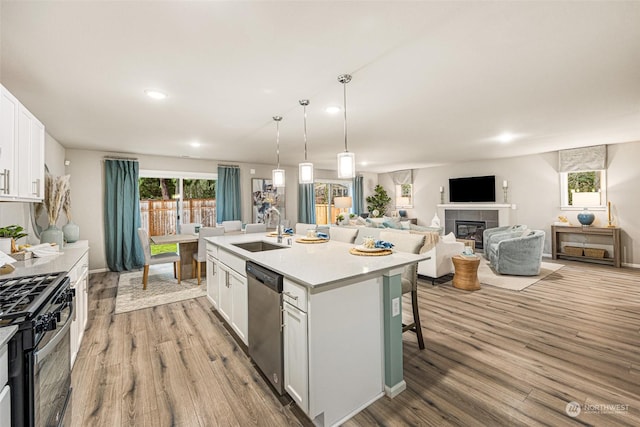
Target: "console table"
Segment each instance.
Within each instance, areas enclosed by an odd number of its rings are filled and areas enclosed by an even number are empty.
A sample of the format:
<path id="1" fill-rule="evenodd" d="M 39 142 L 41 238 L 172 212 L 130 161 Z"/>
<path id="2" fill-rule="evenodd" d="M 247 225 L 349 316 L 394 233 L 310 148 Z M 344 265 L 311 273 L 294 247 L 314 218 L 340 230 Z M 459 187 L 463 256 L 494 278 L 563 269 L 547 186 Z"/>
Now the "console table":
<path id="1" fill-rule="evenodd" d="M 606 228 L 594 227 L 568 226 L 555 226 L 552 227 L 552 258 L 557 259 L 559 258 L 612 265 L 615 267 L 621 267 L 621 242 L 620 235 L 621 229 L 617 227 Z M 576 242 L 571 240 L 572 236 L 574 239 L 580 235 L 584 236 L 587 240 L 591 237 L 605 242 L 613 247 L 612 253 L 607 252 L 603 258 L 580 255 L 572 255 L 562 252 L 561 243 Z M 585 248 L 589 248 L 589 242 L 585 242 L 581 241 L 580 244 Z"/>

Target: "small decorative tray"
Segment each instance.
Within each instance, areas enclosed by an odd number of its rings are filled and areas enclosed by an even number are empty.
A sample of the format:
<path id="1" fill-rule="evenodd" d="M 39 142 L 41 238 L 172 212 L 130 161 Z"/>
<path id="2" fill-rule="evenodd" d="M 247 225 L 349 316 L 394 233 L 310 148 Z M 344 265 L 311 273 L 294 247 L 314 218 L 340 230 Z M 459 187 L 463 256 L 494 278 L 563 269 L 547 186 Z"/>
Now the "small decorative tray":
<path id="1" fill-rule="evenodd" d="M 350 253 L 354 255 L 365 256 L 383 256 L 392 254 L 394 252 L 390 249 L 382 249 L 375 251 L 371 251 L 370 249 L 362 250 L 358 249 L 358 247 L 354 247 L 349 250 Z"/>
<path id="2" fill-rule="evenodd" d="M 24 260 L 32 258 L 32 252 L 28 251 L 18 251 L 20 252 L 15 252 L 10 254 L 10 256 L 18 261 L 24 261 Z"/>
<path id="3" fill-rule="evenodd" d="M 323 243 L 328 242 L 328 239 L 326 239 L 315 237 L 313 238 L 301 237 L 296 239 L 296 242 L 301 243 L 309 244 L 318 243 Z"/>

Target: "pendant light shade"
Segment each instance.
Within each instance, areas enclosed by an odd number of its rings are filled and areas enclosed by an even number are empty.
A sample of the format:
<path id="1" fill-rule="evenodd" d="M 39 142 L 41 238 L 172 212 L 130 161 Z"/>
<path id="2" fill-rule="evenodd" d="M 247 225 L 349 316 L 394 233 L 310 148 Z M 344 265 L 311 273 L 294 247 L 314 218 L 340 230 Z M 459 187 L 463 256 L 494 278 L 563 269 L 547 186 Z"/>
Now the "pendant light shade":
<path id="1" fill-rule="evenodd" d="M 306 124 L 307 120 L 306 106 L 309 105 L 309 100 L 300 100 L 299 103 L 303 106 L 304 116 L 304 162 L 299 164 L 299 184 L 309 184 L 314 182 L 314 175 L 313 164 L 307 161 L 307 128 Z"/>
<path id="2" fill-rule="evenodd" d="M 343 74 L 338 76 L 338 81 L 343 84 L 344 106 L 344 152 L 338 153 L 337 158 L 338 178 L 345 179 L 355 178 L 355 154 L 348 151 L 347 138 L 347 112 L 346 89 L 346 84 L 351 81 L 352 76 L 348 74 Z"/>
<path id="3" fill-rule="evenodd" d="M 277 168 L 272 171 L 272 181 L 274 187 L 285 187 L 285 170 L 280 168 L 279 159 L 279 124 L 282 119 L 282 116 L 274 116 L 273 119 L 276 123 L 276 142 Z"/>

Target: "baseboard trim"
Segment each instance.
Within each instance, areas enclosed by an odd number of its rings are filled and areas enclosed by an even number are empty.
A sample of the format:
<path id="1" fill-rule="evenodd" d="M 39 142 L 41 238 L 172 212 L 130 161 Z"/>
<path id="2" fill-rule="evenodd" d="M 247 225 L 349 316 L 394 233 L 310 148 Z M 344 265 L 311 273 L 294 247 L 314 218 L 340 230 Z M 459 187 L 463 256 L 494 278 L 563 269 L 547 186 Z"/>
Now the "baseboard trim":
<path id="1" fill-rule="evenodd" d="M 406 383 L 403 379 L 402 381 L 396 384 L 392 387 L 386 386 L 385 384 L 385 394 L 390 398 L 394 398 L 406 389 Z"/>

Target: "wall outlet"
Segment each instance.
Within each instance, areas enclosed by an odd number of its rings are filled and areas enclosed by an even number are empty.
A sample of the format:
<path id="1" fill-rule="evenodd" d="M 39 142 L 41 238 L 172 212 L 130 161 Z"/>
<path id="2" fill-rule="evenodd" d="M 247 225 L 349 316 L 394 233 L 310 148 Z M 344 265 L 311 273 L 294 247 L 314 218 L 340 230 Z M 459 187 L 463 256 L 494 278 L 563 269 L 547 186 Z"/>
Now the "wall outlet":
<path id="1" fill-rule="evenodd" d="M 255 169 L 250 169 L 250 173 L 251 175 L 255 175 L 256 172 Z"/>
<path id="2" fill-rule="evenodd" d="M 400 299 L 399 297 L 397 298 L 392 299 L 392 317 L 395 317 L 399 315 L 400 313 Z"/>

